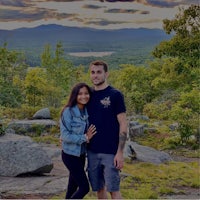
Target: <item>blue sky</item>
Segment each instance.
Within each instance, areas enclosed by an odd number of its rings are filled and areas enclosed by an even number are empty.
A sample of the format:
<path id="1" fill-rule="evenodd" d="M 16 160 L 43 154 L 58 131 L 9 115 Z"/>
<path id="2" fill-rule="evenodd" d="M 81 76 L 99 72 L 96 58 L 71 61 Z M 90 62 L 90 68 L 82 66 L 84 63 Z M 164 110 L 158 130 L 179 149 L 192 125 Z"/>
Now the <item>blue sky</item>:
<path id="1" fill-rule="evenodd" d="M 118 1 L 116 0 L 43 0 L 0 0 L 0 29 L 9 30 L 24 27 L 35 27 L 44 24 L 56 24 L 65 26 L 80 27 L 86 27 L 100 29 L 110 29 L 133 28 L 157 28 L 162 29 L 162 19 L 173 19 L 178 12 L 179 7 L 187 7 L 192 4 L 198 4 L 199 0 L 123 0 Z"/>

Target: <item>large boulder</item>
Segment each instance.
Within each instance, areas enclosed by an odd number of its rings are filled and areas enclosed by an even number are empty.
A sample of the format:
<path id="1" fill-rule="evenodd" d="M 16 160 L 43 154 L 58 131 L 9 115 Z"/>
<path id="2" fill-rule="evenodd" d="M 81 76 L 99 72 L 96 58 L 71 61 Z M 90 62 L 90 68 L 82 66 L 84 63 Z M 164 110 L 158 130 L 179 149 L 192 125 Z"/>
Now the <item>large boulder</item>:
<path id="1" fill-rule="evenodd" d="M 29 173 L 35 174 L 39 174 L 50 173 L 53 167 L 53 163 L 51 159 L 48 155 L 39 144 L 33 142 L 31 138 L 27 136 L 21 136 L 19 135 L 6 133 L 6 134 L 0 137 L 0 176 L 16 176 Z"/>
<path id="2" fill-rule="evenodd" d="M 49 108 L 44 108 L 39 110 L 33 115 L 33 119 L 51 119 L 50 111 Z"/>
<path id="3" fill-rule="evenodd" d="M 124 157 L 126 158 L 133 159 L 131 160 L 135 159 L 139 161 L 151 163 L 156 164 L 166 163 L 167 162 L 172 161 L 172 158 L 166 153 L 162 151 L 159 151 L 153 148 L 147 146 L 143 146 L 131 141 L 127 141 L 125 146 Z"/>

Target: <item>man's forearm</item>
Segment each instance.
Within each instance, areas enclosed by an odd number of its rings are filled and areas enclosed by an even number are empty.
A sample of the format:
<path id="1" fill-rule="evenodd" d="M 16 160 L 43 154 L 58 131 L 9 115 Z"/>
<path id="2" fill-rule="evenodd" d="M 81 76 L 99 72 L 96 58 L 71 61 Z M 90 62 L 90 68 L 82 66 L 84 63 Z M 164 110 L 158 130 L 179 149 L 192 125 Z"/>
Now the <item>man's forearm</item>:
<path id="1" fill-rule="evenodd" d="M 127 137 L 127 133 L 124 131 L 122 132 L 120 132 L 119 137 L 119 143 L 118 150 L 122 151 L 123 152 L 125 145 Z"/>
<path id="2" fill-rule="evenodd" d="M 118 117 L 119 127 L 119 141 L 118 148 L 118 152 L 123 152 L 125 145 L 127 137 L 127 131 L 128 125 L 127 127 L 126 113 L 120 113 L 119 115 L 118 113 L 117 119 Z"/>

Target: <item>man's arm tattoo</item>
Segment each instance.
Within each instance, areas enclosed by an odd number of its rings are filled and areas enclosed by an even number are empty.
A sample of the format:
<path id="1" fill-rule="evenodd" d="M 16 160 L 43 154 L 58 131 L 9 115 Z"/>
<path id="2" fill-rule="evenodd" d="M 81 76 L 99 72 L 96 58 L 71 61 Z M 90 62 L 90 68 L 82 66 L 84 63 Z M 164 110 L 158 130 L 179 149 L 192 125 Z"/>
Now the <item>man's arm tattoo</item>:
<path id="1" fill-rule="evenodd" d="M 127 137 L 127 136 L 126 132 L 121 132 L 119 136 L 119 146 L 120 150 L 122 150 L 123 151 Z"/>

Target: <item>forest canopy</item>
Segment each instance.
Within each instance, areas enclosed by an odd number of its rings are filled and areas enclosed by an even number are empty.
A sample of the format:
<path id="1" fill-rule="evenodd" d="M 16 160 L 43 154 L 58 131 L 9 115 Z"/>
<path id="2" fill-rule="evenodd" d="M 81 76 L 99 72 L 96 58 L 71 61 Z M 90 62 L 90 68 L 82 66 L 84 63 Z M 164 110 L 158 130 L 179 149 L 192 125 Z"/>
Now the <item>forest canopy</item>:
<path id="1" fill-rule="evenodd" d="M 182 141 L 187 140 L 190 135 L 199 136 L 199 127 L 198 118 L 200 109 L 199 92 L 199 81 L 200 29 L 200 5 L 192 5 L 186 9 L 181 8 L 174 19 L 170 20 L 166 18 L 163 22 L 163 28 L 167 34 L 173 33 L 173 37 L 167 41 L 163 41 L 155 47 L 152 53 L 154 59 L 150 61 L 144 66 L 140 66 L 132 64 L 121 64 L 119 69 L 111 69 L 109 79 L 109 83 L 121 90 L 125 97 L 128 115 L 137 114 L 144 114 L 152 118 L 163 120 L 173 120 L 179 123 L 179 131 Z M 81 65 L 75 67 L 73 63 L 65 57 L 65 53 L 62 43 L 58 42 L 55 50 L 52 55 L 51 45 L 46 45 L 41 55 L 41 66 L 30 67 L 25 61 L 26 59 L 22 53 L 8 49 L 6 44 L 0 48 L 0 108 L 1 106 L 0 119 L 5 115 L 5 111 L 11 109 L 26 110 L 35 110 L 39 108 L 46 107 L 57 109 L 57 118 L 62 107 L 66 102 L 72 87 L 76 82 L 83 81 L 91 85 L 87 70 L 89 66 Z M 20 117 L 26 117 L 31 112 L 26 112 Z"/>

